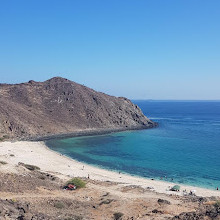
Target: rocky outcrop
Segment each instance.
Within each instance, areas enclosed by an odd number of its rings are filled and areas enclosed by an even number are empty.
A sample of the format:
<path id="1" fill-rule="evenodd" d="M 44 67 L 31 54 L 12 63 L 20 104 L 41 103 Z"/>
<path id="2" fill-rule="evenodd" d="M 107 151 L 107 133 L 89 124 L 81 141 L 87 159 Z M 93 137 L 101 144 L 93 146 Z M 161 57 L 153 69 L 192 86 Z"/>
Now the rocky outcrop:
<path id="1" fill-rule="evenodd" d="M 161 205 L 170 205 L 171 203 L 169 201 L 162 199 L 158 199 L 158 204 Z"/>
<path id="2" fill-rule="evenodd" d="M 199 209 L 194 212 L 186 212 L 182 213 L 179 215 L 172 218 L 172 220 L 219 220 L 220 218 L 220 207 L 217 205 L 211 206 L 213 205 L 205 206 L 202 205 Z"/>
<path id="3" fill-rule="evenodd" d="M 63 78 L 56 77 L 44 82 L 29 81 L 28 83 L 16 84 L 11 85 L 7 84 L 0 84 L 0 138 L 27 138 L 41 136 L 45 136 L 61 134 L 67 134 L 82 131 L 95 131 L 124 129 L 149 128 L 154 127 L 155 123 L 149 120 L 142 112 L 139 107 L 126 98 L 109 96 L 103 93 L 97 92 L 89 88 Z"/>

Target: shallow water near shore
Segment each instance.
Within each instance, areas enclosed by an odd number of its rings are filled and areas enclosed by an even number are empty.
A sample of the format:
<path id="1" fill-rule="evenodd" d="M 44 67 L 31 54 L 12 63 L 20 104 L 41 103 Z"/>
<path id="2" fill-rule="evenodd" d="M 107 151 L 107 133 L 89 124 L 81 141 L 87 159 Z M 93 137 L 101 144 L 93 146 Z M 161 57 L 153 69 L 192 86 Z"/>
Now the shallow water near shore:
<path id="1" fill-rule="evenodd" d="M 104 168 L 124 172 L 131 174 L 149 178 L 160 179 L 171 182 L 197 186 L 213 189 L 220 185 L 220 102 L 215 102 L 169 101 L 134 101 L 149 118 L 159 123 L 159 127 L 153 129 L 121 132 L 104 135 L 80 137 L 61 139 L 55 139 L 46 141 L 47 146 L 52 149 L 79 161 L 98 166 Z"/>

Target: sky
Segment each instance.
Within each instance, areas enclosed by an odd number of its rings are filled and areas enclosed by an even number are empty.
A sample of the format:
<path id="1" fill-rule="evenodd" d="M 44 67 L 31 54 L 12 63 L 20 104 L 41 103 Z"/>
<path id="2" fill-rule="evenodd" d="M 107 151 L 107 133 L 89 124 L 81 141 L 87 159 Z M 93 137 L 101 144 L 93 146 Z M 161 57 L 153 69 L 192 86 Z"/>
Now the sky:
<path id="1" fill-rule="evenodd" d="M 220 100 L 220 0 L 214 0 L 73 0 L 0 0 L 0 83 L 16 83 L 25 82 L 30 80 L 43 81 L 55 76 L 60 76 L 109 94 L 117 96 L 123 96 L 133 99 L 149 99 L 200 100 Z"/>

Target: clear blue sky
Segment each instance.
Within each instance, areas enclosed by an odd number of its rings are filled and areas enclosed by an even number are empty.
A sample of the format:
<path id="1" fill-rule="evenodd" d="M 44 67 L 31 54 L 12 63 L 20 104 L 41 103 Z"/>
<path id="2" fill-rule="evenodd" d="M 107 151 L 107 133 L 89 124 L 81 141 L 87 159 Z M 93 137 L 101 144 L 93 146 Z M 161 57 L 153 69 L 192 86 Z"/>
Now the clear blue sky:
<path id="1" fill-rule="evenodd" d="M 133 99 L 220 99 L 220 0 L 214 0 L 92 0 L 0 0 L 0 82 L 9 83 L 16 83 L 30 80 L 43 81 L 54 76 L 61 76 L 112 95 L 123 96 Z"/>

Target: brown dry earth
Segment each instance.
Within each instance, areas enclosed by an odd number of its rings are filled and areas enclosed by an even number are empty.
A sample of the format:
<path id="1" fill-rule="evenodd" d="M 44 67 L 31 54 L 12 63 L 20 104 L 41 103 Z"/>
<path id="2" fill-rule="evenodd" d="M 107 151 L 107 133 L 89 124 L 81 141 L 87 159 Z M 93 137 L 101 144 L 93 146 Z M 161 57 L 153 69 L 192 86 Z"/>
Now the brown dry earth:
<path id="1" fill-rule="evenodd" d="M 83 219 L 87 220 L 91 219 L 100 220 L 120 219 L 124 220 L 139 219 L 191 219 L 219 219 L 220 209 L 213 205 L 218 198 L 183 197 L 161 194 L 135 186 L 122 186 L 118 183 L 96 181 L 84 179 L 87 183 L 86 188 L 78 189 L 74 191 L 67 191 L 62 189 L 65 183 L 57 177 L 48 173 L 43 173 L 40 171 L 29 171 L 21 165 L 17 166 L 21 174 L 0 173 L 0 220 L 7 220 L 15 219 L 34 220 L 42 219 L 49 220 L 76 220 Z"/>
<path id="2" fill-rule="evenodd" d="M 29 81 L 28 83 L 14 84 L 0 84 L 0 140 L 11 139 L 26 139 L 57 135 L 74 135 L 82 131 L 84 135 L 87 132 L 105 132 L 122 130 L 151 128 L 157 125 L 148 119 L 142 112 L 139 107 L 126 98 L 110 96 L 63 78 L 56 77 L 44 82 Z"/>

